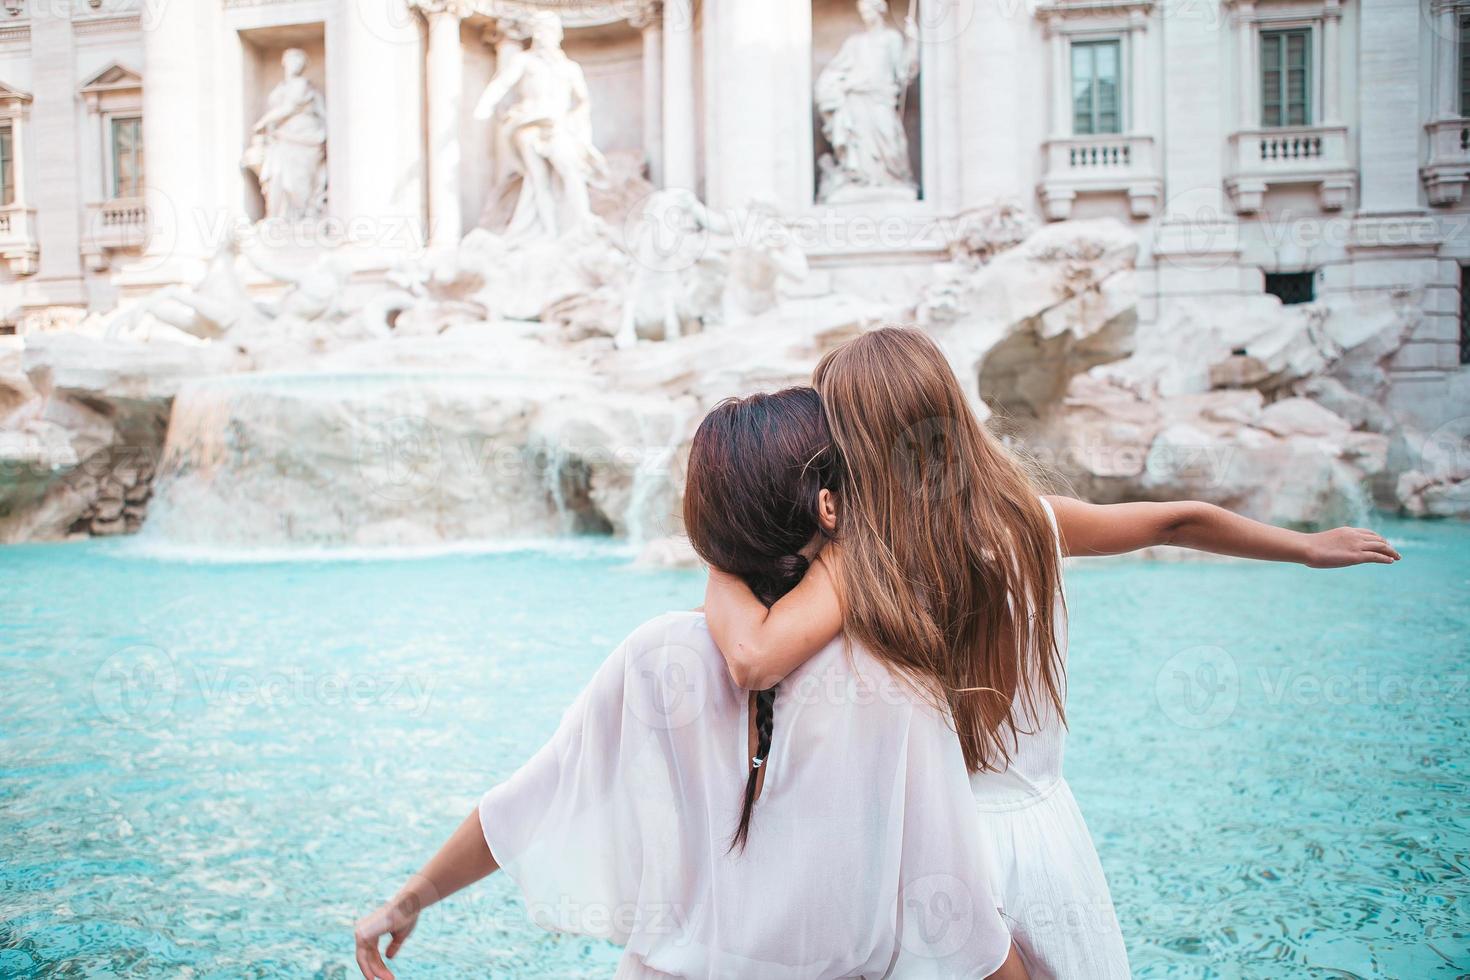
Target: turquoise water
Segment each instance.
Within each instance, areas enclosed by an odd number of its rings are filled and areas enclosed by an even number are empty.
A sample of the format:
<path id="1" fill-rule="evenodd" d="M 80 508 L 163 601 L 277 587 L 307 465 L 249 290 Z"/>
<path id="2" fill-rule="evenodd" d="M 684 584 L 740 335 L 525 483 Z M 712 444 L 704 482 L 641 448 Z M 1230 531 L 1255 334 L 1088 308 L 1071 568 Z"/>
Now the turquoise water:
<path id="1" fill-rule="evenodd" d="M 350 925 L 420 864 L 489 786 L 541 744 L 580 685 L 626 631 L 653 613 L 697 603 L 702 582 L 691 573 L 630 571 L 621 556 L 522 552 L 397 561 L 194 564 L 135 556 L 126 542 L 0 549 L 0 976 L 353 977 Z M 1103 855 L 1137 975 L 1195 977 L 1453 977 L 1470 971 L 1470 788 L 1465 759 L 1470 730 L 1470 528 L 1392 523 L 1385 528 L 1406 557 L 1399 566 L 1327 572 L 1276 566 L 1122 563 L 1077 569 L 1068 576 L 1073 618 L 1070 776 Z M 543 934 L 527 925 L 506 881 L 495 878 L 427 913 L 398 962 L 400 977 L 607 977 L 617 953 L 601 943 Z"/>

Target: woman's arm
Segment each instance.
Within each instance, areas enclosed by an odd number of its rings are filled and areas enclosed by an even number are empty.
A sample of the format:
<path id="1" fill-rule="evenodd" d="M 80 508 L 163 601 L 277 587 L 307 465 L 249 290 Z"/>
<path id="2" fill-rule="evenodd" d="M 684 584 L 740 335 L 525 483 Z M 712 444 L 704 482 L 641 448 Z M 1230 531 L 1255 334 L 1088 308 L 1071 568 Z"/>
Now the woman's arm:
<path id="1" fill-rule="evenodd" d="M 704 608 L 709 629 L 726 662 L 733 683 L 746 690 L 762 690 L 771 687 L 832 641 L 842 629 L 842 614 L 831 572 L 825 563 L 830 559 L 826 555 L 815 560 L 799 584 L 769 609 L 758 600 L 741 578 L 710 568 Z"/>
<path id="2" fill-rule="evenodd" d="M 1115 555 L 1159 545 L 1171 545 L 1224 555 L 1263 560 L 1300 563 L 1316 568 L 1336 568 L 1365 563 L 1393 563 L 1401 557 L 1377 532 L 1348 526 L 1317 533 L 1299 532 L 1264 524 L 1201 501 L 1096 505 L 1061 496 L 1047 496 L 1058 522 L 1065 554 L 1076 556 Z"/>
<path id="3" fill-rule="evenodd" d="M 394 975 L 384 962 L 378 946 L 381 936 L 391 936 L 386 952 L 387 957 L 393 958 L 414 929 L 419 913 L 431 905 L 496 871 L 498 865 L 486 842 L 478 810 L 473 811 L 417 875 L 412 876 L 394 898 L 358 922 L 355 928 L 356 960 L 366 980 L 394 980 Z"/>

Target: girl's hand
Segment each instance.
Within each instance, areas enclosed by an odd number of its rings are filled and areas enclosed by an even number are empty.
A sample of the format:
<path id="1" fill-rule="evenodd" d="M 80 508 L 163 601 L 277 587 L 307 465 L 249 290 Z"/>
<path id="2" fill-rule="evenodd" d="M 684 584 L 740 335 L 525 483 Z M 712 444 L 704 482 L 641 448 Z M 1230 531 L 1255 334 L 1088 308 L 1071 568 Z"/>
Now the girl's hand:
<path id="1" fill-rule="evenodd" d="M 1390 564 L 1400 560 L 1401 556 L 1382 536 L 1370 530 L 1350 527 L 1342 527 L 1331 530 L 1308 535 L 1307 566 L 1314 568 L 1340 568 L 1366 563 L 1379 563 Z"/>
<path id="2" fill-rule="evenodd" d="M 391 938 L 385 954 L 389 958 L 394 958 L 416 925 L 420 907 L 418 902 L 410 897 L 395 899 L 386 903 L 377 910 L 359 920 L 355 928 L 356 960 L 365 980 L 395 980 L 394 975 L 385 963 L 379 950 L 379 941 L 385 934 Z"/>

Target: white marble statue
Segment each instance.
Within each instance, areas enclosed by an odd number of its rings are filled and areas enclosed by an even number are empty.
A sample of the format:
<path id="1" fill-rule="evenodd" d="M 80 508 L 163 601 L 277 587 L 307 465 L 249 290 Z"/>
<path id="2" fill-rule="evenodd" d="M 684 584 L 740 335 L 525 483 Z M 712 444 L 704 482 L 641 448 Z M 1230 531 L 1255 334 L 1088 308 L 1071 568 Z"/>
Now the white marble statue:
<path id="1" fill-rule="evenodd" d="M 588 88 L 581 67 L 561 49 L 563 30 L 557 15 L 542 11 L 528 18 L 529 47 L 507 42 L 497 44 L 497 69 L 475 108 L 475 118 L 485 120 L 497 116 L 495 142 L 500 159 L 498 179 L 503 193 L 513 181 L 520 184 L 515 206 L 504 233 L 508 237 L 555 237 L 585 223 L 591 216 L 588 187 L 605 169 L 604 159 L 593 143 Z M 508 96 L 515 98 L 501 109 Z"/>
<path id="2" fill-rule="evenodd" d="M 878 199 L 913 200 L 917 194 L 902 115 L 906 90 L 918 73 L 917 27 L 912 14 L 906 22 L 904 35 L 886 24 L 887 8 L 885 0 L 859 0 L 857 7 L 866 29 L 847 38 L 834 58 L 824 67 L 815 84 L 815 99 L 823 134 L 832 149 L 821 157 L 818 201 L 830 203 Z"/>
<path id="3" fill-rule="evenodd" d="M 251 142 L 242 165 L 257 175 L 265 206 L 264 218 L 298 221 L 320 218 L 325 214 L 327 197 L 327 129 L 324 102 L 321 94 L 304 75 L 308 59 L 304 51 L 292 47 L 283 53 L 282 62 L 285 77 L 269 94 L 267 111 L 255 123 Z"/>
<path id="4" fill-rule="evenodd" d="M 165 339 L 170 328 L 203 340 L 212 340 L 243 327 L 242 333 L 254 332 L 267 322 L 268 317 L 250 296 L 238 269 L 242 243 L 238 234 L 232 228 L 225 236 L 209 263 L 202 279 L 193 286 L 173 285 L 156 290 L 113 318 L 106 329 L 107 337 L 142 339 L 162 333 Z M 153 328 L 154 320 L 167 328 L 161 332 Z"/>
<path id="5" fill-rule="evenodd" d="M 781 302 L 781 286 L 805 280 L 809 270 L 807 259 L 791 228 L 774 204 L 766 200 L 754 199 L 733 218 L 738 227 L 735 243 L 728 253 L 724 281 L 721 293 L 721 321 L 728 324 L 758 317 L 776 308 Z"/>
<path id="6" fill-rule="evenodd" d="M 782 285 L 803 280 L 808 273 L 807 257 L 774 204 L 754 199 L 746 207 L 722 213 L 709 210 L 690 190 L 672 187 L 651 194 L 627 226 L 627 247 L 634 261 L 632 279 L 624 296 L 622 315 L 613 343 L 620 349 L 633 347 L 640 336 L 670 340 L 683 336 L 687 325 L 738 324 L 768 313 L 780 303 Z"/>

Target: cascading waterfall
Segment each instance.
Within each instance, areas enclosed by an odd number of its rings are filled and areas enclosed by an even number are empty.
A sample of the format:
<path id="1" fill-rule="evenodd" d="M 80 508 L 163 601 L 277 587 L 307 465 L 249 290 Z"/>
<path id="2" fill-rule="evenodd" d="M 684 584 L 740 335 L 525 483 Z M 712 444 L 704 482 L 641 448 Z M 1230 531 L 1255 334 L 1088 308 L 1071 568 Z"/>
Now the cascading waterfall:
<path id="1" fill-rule="evenodd" d="M 664 501 L 663 513 L 668 514 L 674 496 L 673 477 L 674 461 L 687 430 L 687 416 L 676 406 L 671 414 L 662 418 L 666 424 L 661 437 L 653 431 L 653 416 L 641 413 L 636 416 L 641 445 L 640 460 L 633 470 L 629 499 L 624 519 L 627 537 L 631 544 L 640 545 L 656 537 L 668 536 L 674 528 L 662 527 L 650 529 L 650 510 L 657 507 L 662 492 L 667 490 L 669 499 Z"/>
<path id="2" fill-rule="evenodd" d="M 201 549 L 416 549 L 571 536 L 615 536 L 639 545 L 665 530 L 674 503 L 673 466 L 690 412 L 642 397 L 586 390 L 573 379 L 515 375 L 345 371 L 329 373 L 236 375 L 190 381 L 176 398 L 143 544 Z"/>
<path id="3" fill-rule="evenodd" d="M 146 535 L 159 543 L 237 547 L 421 547 L 458 542 L 560 534 L 564 515 L 547 506 L 541 475 L 525 462 L 530 425 L 543 398 L 554 397 L 543 380 L 531 385 L 525 377 L 422 372 L 241 375 L 191 381 L 176 396 Z"/>

